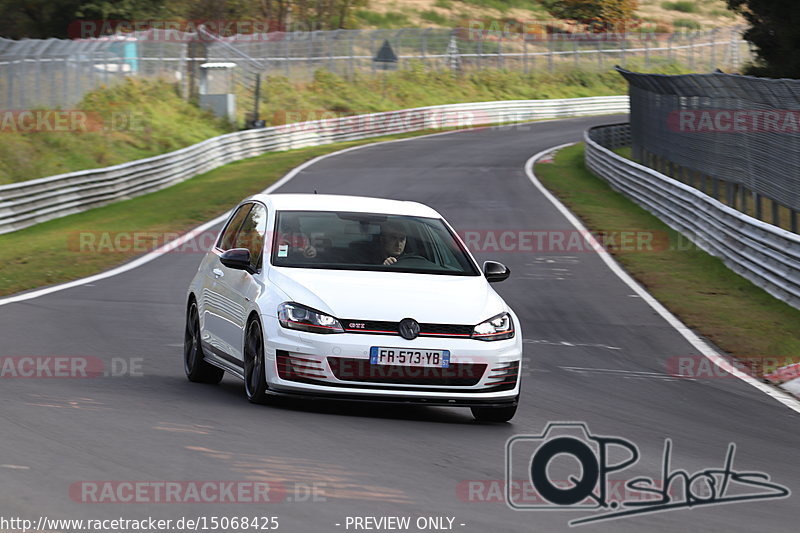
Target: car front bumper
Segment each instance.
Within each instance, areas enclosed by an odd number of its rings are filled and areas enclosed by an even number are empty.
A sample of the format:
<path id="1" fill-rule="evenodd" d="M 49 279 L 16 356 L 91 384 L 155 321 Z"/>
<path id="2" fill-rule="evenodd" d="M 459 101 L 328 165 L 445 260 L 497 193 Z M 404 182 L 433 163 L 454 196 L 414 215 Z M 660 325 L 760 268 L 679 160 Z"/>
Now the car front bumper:
<path id="1" fill-rule="evenodd" d="M 270 393 L 312 398 L 333 397 L 344 400 L 352 400 L 463 406 L 514 406 L 519 395 L 522 358 L 521 336 L 519 330 L 513 339 L 491 341 L 457 338 L 425 337 L 407 340 L 399 336 L 345 333 L 328 335 L 308 333 L 283 328 L 274 321 L 269 321 L 266 338 L 267 380 Z M 447 369 L 409 367 L 383 367 L 369 364 L 370 350 L 373 346 L 422 350 L 449 350 L 451 366 Z"/>

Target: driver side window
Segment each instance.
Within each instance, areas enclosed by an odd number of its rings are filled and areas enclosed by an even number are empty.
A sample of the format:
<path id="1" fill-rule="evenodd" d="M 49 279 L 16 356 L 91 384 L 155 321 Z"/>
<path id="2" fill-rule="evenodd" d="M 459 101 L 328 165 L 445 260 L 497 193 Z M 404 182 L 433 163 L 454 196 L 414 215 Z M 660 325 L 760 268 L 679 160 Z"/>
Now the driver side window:
<path id="1" fill-rule="evenodd" d="M 244 220 L 235 240 L 235 248 L 246 248 L 250 251 L 251 263 L 251 267 L 255 270 L 259 270 L 262 265 L 262 260 L 267 222 L 267 212 L 265 207 L 260 204 L 254 204 L 248 215 Z"/>
<path id="2" fill-rule="evenodd" d="M 235 239 L 244 220 L 254 204 L 248 203 L 240 206 L 231 219 L 220 237 L 217 246 L 220 250 L 225 251 L 235 248 Z"/>

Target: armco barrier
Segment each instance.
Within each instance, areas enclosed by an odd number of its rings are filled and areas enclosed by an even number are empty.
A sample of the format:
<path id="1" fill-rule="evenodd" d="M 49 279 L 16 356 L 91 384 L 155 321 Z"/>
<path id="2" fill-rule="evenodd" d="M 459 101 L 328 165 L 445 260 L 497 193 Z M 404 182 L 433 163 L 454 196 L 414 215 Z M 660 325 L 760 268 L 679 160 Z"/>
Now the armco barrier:
<path id="1" fill-rule="evenodd" d="M 615 154 L 612 150 L 629 143 L 630 135 L 629 123 L 591 128 L 585 134 L 586 149 L 585 158 L 587 167 L 618 190 L 658 217 L 671 227 L 685 235 L 705 251 L 722 259 L 728 267 L 774 296 L 800 310 L 800 235 L 763 222 L 729 207 L 698 190 L 651 169 Z"/>
<path id="2" fill-rule="evenodd" d="M 569 99 L 487 102 L 434 106 L 399 111 L 313 121 L 226 134 L 170 153 L 105 168 L 74 172 L 18 183 L 0 186 L 0 234 L 10 232 L 48 220 L 161 189 L 228 163 L 272 151 L 278 151 L 433 128 L 466 127 L 542 119 L 628 112 L 628 96 L 607 96 Z"/>

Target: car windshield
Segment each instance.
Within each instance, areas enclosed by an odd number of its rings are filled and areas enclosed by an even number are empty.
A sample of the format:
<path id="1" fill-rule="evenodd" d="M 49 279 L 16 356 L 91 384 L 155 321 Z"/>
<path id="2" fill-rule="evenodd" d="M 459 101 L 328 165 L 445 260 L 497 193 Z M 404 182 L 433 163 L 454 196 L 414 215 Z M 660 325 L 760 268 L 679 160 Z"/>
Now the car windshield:
<path id="1" fill-rule="evenodd" d="M 480 274 L 462 246 L 441 219 L 366 213 L 305 211 L 281 211 L 277 213 L 276 229 L 270 262 L 275 266 L 302 268 L 403 272 L 471 276 Z"/>

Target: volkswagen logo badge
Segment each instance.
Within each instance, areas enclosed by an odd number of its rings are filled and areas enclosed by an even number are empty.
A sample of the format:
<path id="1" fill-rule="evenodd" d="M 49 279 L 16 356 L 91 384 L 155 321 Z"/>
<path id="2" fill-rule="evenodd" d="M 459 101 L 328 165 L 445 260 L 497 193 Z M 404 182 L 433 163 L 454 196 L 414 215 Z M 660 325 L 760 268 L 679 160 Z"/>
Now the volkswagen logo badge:
<path id="1" fill-rule="evenodd" d="M 401 336 L 406 339 L 410 340 L 415 339 L 419 335 L 420 331 L 420 327 L 418 323 L 413 319 L 409 318 L 404 318 L 399 324 L 398 329 Z"/>

